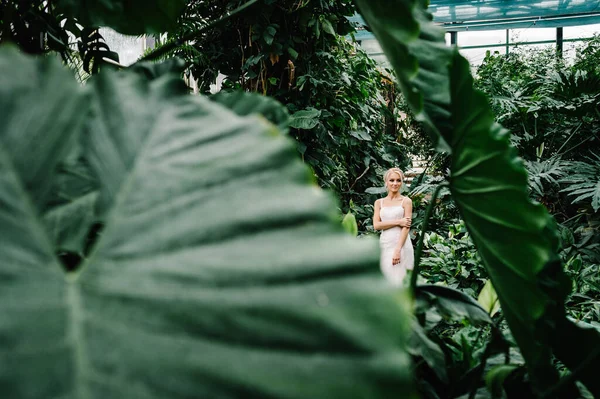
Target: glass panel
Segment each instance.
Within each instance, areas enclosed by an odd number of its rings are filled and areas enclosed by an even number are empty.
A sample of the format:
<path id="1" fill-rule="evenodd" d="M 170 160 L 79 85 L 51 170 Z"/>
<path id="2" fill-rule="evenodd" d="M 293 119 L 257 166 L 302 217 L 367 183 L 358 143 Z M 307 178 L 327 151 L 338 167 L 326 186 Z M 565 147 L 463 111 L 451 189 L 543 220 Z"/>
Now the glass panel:
<path id="1" fill-rule="evenodd" d="M 563 35 L 564 39 L 583 38 L 587 38 L 596 35 L 600 34 L 600 24 L 595 24 L 591 25 L 587 25 L 574 27 L 565 27 L 563 31 Z"/>
<path id="2" fill-rule="evenodd" d="M 490 31 L 462 32 L 458 32 L 458 45 L 461 46 L 481 45 L 492 44 L 506 43 L 506 30 L 488 30 Z"/>
<path id="3" fill-rule="evenodd" d="M 556 41 L 556 28 L 532 28 L 527 29 L 514 29 L 510 30 L 510 43 L 525 43 L 529 42 L 549 40 Z"/>
<path id="4" fill-rule="evenodd" d="M 506 52 L 505 47 L 496 47 L 494 48 L 490 48 L 468 49 L 459 49 L 460 53 L 468 60 L 470 65 L 475 68 L 479 66 L 483 61 L 486 55 L 487 50 L 492 54 L 494 54 L 494 52 L 498 52 L 500 54 L 505 54 Z"/>
<path id="5" fill-rule="evenodd" d="M 437 0 L 431 0 L 430 8 L 436 21 L 441 22 L 467 22 L 497 19 L 533 18 L 563 15 L 568 14 L 599 13 L 598 2 L 586 0 L 572 0 L 568 1 L 554 0 Z"/>
<path id="6" fill-rule="evenodd" d="M 138 60 L 144 51 L 144 37 L 123 35 L 109 28 L 100 28 L 100 33 L 105 40 L 111 51 L 116 51 L 119 55 L 119 60 L 120 64 L 128 66 Z"/>

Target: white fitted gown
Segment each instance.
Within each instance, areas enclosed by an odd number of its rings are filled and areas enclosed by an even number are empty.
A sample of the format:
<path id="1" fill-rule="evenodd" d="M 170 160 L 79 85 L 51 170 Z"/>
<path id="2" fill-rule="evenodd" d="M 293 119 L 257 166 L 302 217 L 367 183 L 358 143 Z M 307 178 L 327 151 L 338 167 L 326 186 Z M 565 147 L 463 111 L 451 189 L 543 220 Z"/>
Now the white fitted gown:
<path id="1" fill-rule="evenodd" d="M 402 227 L 394 227 L 382 231 L 380 238 L 380 243 L 381 253 L 380 264 L 381 270 L 387 280 L 396 285 L 401 285 L 404 278 L 408 270 L 412 270 L 414 265 L 414 252 L 410 236 L 407 236 L 406 240 L 401 250 L 400 263 L 395 265 L 392 264 L 393 253 L 399 242 Z M 380 217 L 383 222 L 399 219 L 404 217 L 404 210 L 403 206 L 383 206 L 383 200 L 380 201 Z"/>

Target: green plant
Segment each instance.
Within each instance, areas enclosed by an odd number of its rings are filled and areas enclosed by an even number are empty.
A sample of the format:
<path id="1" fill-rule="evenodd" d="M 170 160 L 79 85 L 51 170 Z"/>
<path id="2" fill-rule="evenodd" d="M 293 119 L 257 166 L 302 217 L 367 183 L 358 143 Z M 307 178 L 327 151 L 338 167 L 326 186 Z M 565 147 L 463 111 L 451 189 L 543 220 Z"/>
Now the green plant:
<path id="1" fill-rule="evenodd" d="M 425 233 L 425 256 L 422 261 L 422 276 L 432 283 L 443 283 L 452 288 L 457 288 L 475 298 L 486 281 L 487 275 L 482 262 L 463 222 L 450 226 L 446 237 L 435 233 Z"/>
<path id="2" fill-rule="evenodd" d="M 290 134 L 297 142 L 297 150 L 314 172 L 319 185 L 336 193 L 343 213 L 350 212 L 356 215 L 360 232 L 367 232 L 371 224 L 372 204 L 376 197 L 365 190 L 381 184 L 381 172 L 393 166 L 405 167 L 408 163 L 408 149 L 404 144 L 399 127 L 399 107 L 402 102 L 388 73 L 382 70 L 358 46 L 346 39 L 355 30 L 346 17 L 355 13 L 355 7 L 352 1 L 282 1 L 260 0 L 251 4 L 241 12 L 235 13 L 245 2 L 237 0 L 221 1 L 190 1 L 179 20 L 180 29 L 170 32 L 166 44 L 146 56 L 150 59 L 166 53 L 179 56 L 187 61 L 191 75 L 201 92 L 208 92 L 221 73 L 223 91 L 250 91 L 273 97 L 286 106 L 291 116 Z M 216 26 L 209 21 L 222 20 L 227 15 L 227 20 Z"/>
<path id="3" fill-rule="evenodd" d="M 592 392 L 600 393 L 600 386 L 593 370 L 600 366 L 600 335 L 595 331 L 578 328 L 566 318 L 563 303 L 570 287 L 556 252 L 557 242 L 555 224 L 543 207 L 532 203 L 527 196 L 527 183 L 525 170 L 510 147 L 507 132 L 496 123 L 483 95 L 473 89 L 468 63 L 459 54 L 457 49 L 445 47 L 442 31 L 432 23 L 422 1 L 374 1 L 358 0 L 359 8 L 370 28 L 376 35 L 397 73 L 400 85 L 416 116 L 424 125 L 436 146 L 451 153 L 450 190 L 499 296 L 504 315 L 526 361 L 535 393 L 541 396 L 552 385 L 548 392 L 555 396 L 571 397 L 575 389 L 571 377 L 558 383 L 558 375 L 551 363 L 552 352 L 572 370 L 578 371 L 574 379 L 581 379 Z"/>
<path id="4" fill-rule="evenodd" d="M 594 41 L 586 43 L 579 54 L 585 54 L 587 58 L 581 58 L 572 65 L 567 65 L 565 61 L 553 51 L 528 51 L 522 50 L 506 55 L 488 55 L 478 70 L 477 87 L 489 95 L 493 109 L 498 121 L 511 130 L 511 141 L 524 159 L 539 162 L 547 158 L 560 158 L 564 161 L 581 160 L 590 154 L 598 140 L 597 133 L 599 124 L 598 113 L 598 98 L 600 91 L 600 74 L 588 65 L 598 63 L 598 53 L 593 51 Z"/>
<path id="5" fill-rule="evenodd" d="M 413 202 L 413 218 L 412 229 L 419 232 L 422 230 L 424 219 L 424 212 L 419 210 L 427 207 L 431 202 L 433 192 L 445 181 L 445 177 L 441 175 L 435 176 L 424 174 L 414 179 L 412 183 L 408 194 Z M 458 210 L 452 199 L 450 191 L 447 187 L 443 187 L 440 191 L 436 201 L 429 222 L 429 230 L 443 234 L 455 224 L 460 222 Z"/>
<path id="6" fill-rule="evenodd" d="M 600 208 L 600 156 L 593 153 L 587 162 L 572 162 L 573 170 L 569 175 L 561 179 L 561 183 L 568 185 L 562 190 L 570 196 L 575 198 L 571 201 L 574 203 L 589 203 L 596 213 Z"/>
<path id="7" fill-rule="evenodd" d="M 351 396 L 386 397 L 390 391 L 410 395 L 409 368 L 402 341 L 406 333 L 402 294 L 384 284 L 377 272 L 377 250 L 374 241 L 355 239 L 343 233 L 331 197 L 312 187 L 310 174 L 295 156 L 292 144 L 272 125 L 257 117 L 240 117 L 204 97 L 190 96 L 176 73 L 149 78 L 138 70 L 99 74 L 81 88 L 55 58 L 32 60 L 7 47 L 0 51 L 0 219 L 0 301 L 3 305 L 0 326 L 2 364 L 13 365 L 0 368 L 0 391 L 9 398 L 88 397 L 346 397 Z M 93 213 L 91 217 L 60 210 L 80 204 Z M 60 255 L 67 247 L 82 256 L 69 264 Z M 231 107 L 241 109 L 248 98 Z M 80 223 L 86 228 L 64 228 Z"/>
<path id="8" fill-rule="evenodd" d="M 491 317 L 488 311 L 472 298 L 459 291 L 447 287 L 423 285 L 416 288 L 416 306 L 415 313 L 418 321 L 413 321 L 412 334 L 409 349 L 415 360 L 415 371 L 419 392 L 423 398 L 458 397 L 464 394 L 467 397 L 485 388 L 484 376 L 488 376 L 495 365 L 502 364 L 518 367 L 522 364 L 522 358 L 515 346 Z M 520 390 L 521 395 L 528 392 L 528 388 L 525 383 Z"/>
<path id="9" fill-rule="evenodd" d="M 24 51 L 31 54 L 45 54 L 51 52 L 57 52 L 65 62 L 78 72 L 80 81 L 85 80 L 89 74 L 98 72 L 101 66 L 106 67 L 119 60 L 118 54 L 110 50 L 104 39 L 99 33 L 96 25 L 87 25 L 76 19 L 72 14 L 65 13 L 62 6 L 66 1 L 47 1 L 36 0 L 32 1 L 0 1 L 0 43 L 15 43 Z M 135 10 L 129 10 L 122 13 L 123 18 L 128 18 L 135 15 Z M 98 15 L 102 16 L 108 11 L 98 9 Z M 144 33 L 143 29 L 134 33 Z"/>
<path id="10" fill-rule="evenodd" d="M 559 187 L 559 180 L 566 175 L 566 163 L 559 158 L 550 158 L 543 161 L 525 161 L 524 165 L 528 173 L 529 188 L 533 197 L 539 200 L 546 196 L 546 193 L 552 189 L 557 191 Z"/>

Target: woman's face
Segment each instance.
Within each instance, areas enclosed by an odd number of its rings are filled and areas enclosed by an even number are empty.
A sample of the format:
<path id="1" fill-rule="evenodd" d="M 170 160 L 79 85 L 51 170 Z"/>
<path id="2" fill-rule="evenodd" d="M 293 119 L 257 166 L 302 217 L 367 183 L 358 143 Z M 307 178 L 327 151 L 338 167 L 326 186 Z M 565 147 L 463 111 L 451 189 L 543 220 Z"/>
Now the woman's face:
<path id="1" fill-rule="evenodd" d="M 394 173 L 390 173 L 386 182 L 388 191 L 391 192 L 395 193 L 399 191 L 402 185 L 402 181 L 400 176 L 398 173 L 392 172 Z"/>

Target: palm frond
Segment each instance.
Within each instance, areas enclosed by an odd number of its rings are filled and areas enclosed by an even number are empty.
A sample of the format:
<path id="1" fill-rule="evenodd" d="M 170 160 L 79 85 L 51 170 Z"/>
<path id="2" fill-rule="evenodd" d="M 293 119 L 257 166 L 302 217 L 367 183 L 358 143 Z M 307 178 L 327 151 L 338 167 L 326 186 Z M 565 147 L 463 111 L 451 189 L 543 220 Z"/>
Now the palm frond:
<path id="1" fill-rule="evenodd" d="M 532 193 L 538 197 L 543 197 L 548 186 L 557 188 L 559 184 L 560 179 L 567 174 L 566 163 L 559 158 L 551 158 L 543 161 L 525 161 L 525 167 L 528 173 L 529 188 Z"/>
<path id="2" fill-rule="evenodd" d="M 569 163 L 572 167 L 573 172 L 560 180 L 560 183 L 568 186 L 561 190 L 571 196 L 576 196 L 572 203 L 589 202 L 596 213 L 600 208 L 600 156 L 593 154 L 588 158 L 588 162 L 584 162 L 578 161 Z"/>

